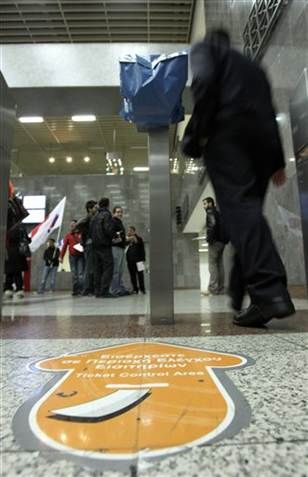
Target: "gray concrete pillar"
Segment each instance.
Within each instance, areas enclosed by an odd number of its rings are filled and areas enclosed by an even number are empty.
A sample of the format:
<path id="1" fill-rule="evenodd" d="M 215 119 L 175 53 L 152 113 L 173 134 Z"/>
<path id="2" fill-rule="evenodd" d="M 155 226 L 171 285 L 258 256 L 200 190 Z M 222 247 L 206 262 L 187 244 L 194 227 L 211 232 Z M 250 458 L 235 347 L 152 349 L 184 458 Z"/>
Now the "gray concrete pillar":
<path id="1" fill-rule="evenodd" d="M 149 173 L 150 193 L 150 315 L 152 324 L 170 324 L 174 323 L 173 269 L 172 232 L 171 195 L 169 156 L 169 141 L 168 126 L 148 132 L 149 144 L 149 165 L 150 169 Z"/>

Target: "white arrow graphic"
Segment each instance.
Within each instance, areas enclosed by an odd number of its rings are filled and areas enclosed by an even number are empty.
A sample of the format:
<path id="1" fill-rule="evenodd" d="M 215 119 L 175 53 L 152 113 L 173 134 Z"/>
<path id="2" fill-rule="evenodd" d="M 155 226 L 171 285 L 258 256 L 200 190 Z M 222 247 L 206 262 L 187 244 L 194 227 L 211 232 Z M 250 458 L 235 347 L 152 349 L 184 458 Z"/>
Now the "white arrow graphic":
<path id="1" fill-rule="evenodd" d="M 147 396 L 150 392 L 150 388 L 144 388 L 146 389 L 123 390 L 119 390 L 101 398 L 84 403 L 79 405 L 58 409 L 51 411 L 54 417 L 61 417 L 68 418 L 72 420 L 76 419 L 80 420 L 84 419 L 91 420 L 91 419 L 95 420 L 105 418 L 111 415 L 121 412 L 127 408 L 134 405 Z"/>

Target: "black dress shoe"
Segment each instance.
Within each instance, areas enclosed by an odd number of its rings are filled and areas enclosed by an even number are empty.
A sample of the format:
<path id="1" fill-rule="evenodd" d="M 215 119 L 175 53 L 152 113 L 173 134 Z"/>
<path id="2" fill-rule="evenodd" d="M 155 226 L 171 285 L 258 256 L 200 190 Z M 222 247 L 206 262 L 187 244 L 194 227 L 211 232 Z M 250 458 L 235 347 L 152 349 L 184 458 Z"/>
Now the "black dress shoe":
<path id="1" fill-rule="evenodd" d="M 265 305 L 261 307 L 255 304 L 251 304 L 248 309 L 240 313 L 233 318 L 233 323 L 239 326 L 252 327 L 258 327 L 263 326 L 267 323 L 273 318 L 284 318 L 292 315 L 296 312 L 293 304 L 290 298 L 286 299 L 281 299 L 280 300 L 278 296 L 272 303 Z"/>

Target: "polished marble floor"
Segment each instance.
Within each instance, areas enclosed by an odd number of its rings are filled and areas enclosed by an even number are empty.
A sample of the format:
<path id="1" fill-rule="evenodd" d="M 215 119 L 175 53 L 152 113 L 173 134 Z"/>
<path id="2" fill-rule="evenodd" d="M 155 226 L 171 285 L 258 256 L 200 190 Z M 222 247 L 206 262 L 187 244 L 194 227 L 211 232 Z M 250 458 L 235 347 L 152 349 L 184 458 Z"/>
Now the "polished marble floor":
<path id="1" fill-rule="evenodd" d="M 64 293 L 44 296 L 29 295 L 22 301 L 7 302 L 3 310 L 1 352 L 2 375 L 1 386 L 1 476 L 95 476 L 118 477 L 122 476 L 159 477 L 201 476 L 210 477 L 272 477 L 308 477 L 307 373 L 308 327 L 308 301 L 303 298 L 295 299 L 297 312 L 295 316 L 284 320 L 274 320 L 262 329 L 237 328 L 233 326 L 227 297 L 201 297 L 198 291 L 184 290 L 175 292 L 175 324 L 166 326 L 150 326 L 149 317 L 148 296 L 135 296 L 113 300 L 75 299 Z M 149 415 L 138 416 L 145 421 L 139 422 L 131 433 L 131 439 L 137 450 L 135 458 L 129 463 L 106 461 L 100 466 L 74 461 L 65 454 L 33 443 L 26 425 L 11 426 L 15 415 L 32 398 L 31 405 L 55 377 L 54 373 L 33 369 L 30 363 L 66 355 L 73 355 L 107 347 L 122 346 L 135 343 L 141 346 L 167 344 L 196 349 L 246 357 L 250 366 L 224 370 L 228 383 L 234 387 L 243 399 L 234 401 L 239 417 L 250 408 L 249 419 L 239 425 L 237 432 L 226 434 L 222 439 L 201 445 L 187 446 L 178 453 L 163 458 L 149 459 L 147 449 L 141 448 L 141 423 L 150 425 Z M 196 393 L 196 387 L 191 387 L 192 396 Z M 90 380 L 90 387 L 95 388 L 95 382 Z"/>

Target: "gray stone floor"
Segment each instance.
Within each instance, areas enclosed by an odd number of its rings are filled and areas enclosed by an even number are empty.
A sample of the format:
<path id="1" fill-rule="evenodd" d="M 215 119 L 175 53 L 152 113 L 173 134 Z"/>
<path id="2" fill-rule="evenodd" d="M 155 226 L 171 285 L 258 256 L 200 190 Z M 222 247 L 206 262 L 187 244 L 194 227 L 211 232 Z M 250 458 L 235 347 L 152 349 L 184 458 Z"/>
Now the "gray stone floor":
<path id="1" fill-rule="evenodd" d="M 148 314 L 149 310 L 149 295 L 133 295 L 116 299 L 103 300 L 99 300 L 92 297 L 71 297 L 70 293 L 66 292 L 58 292 L 53 294 L 47 293 L 43 296 L 34 293 L 26 294 L 25 298 L 21 300 L 16 298 L 4 301 L 3 315 L 12 317 L 17 316 L 64 316 L 69 314 L 74 316 L 85 315 L 89 316 L 94 315 L 137 315 Z M 201 295 L 199 290 L 176 290 L 174 293 L 175 309 L 175 313 L 182 314 L 188 313 L 225 312 L 230 312 L 229 299 L 227 295 L 213 296 L 208 297 Z M 308 310 L 308 299 L 293 299 L 297 310 Z"/>
<path id="2" fill-rule="evenodd" d="M 156 336 L 145 325 L 148 319 L 147 313 L 140 311 L 147 308 L 147 299 L 139 297 L 117 300 L 103 308 L 104 313 L 115 320 L 114 328 L 118 327 L 120 332 L 114 335 L 106 335 L 96 339 L 94 332 L 87 338 L 81 337 L 70 340 L 65 334 L 65 317 L 96 320 L 99 311 L 98 306 L 85 299 L 75 303 L 71 298 L 64 295 L 40 298 L 30 297 L 23 303 L 5 305 L 6 318 L 19 315 L 32 318 L 42 330 L 49 320 L 57 321 L 58 330 L 56 338 L 43 339 L 19 336 L 1 340 L 2 380 L 1 378 L 1 476 L 64 476 L 68 477 L 91 476 L 118 477 L 122 476 L 159 477 L 191 476 L 220 477 L 269 477 L 273 476 L 290 477 L 308 477 L 307 366 L 308 334 L 302 330 L 307 330 L 308 318 L 308 301 L 296 300 L 297 309 L 301 308 L 297 320 L 278 320 L 290 323 L 283 333 L 276 332 L 274 327 L 268 332 L 264 329 L 261 334 L 254 334 L 253 330 L 246 329 L 230 334 L 232 324 L 226 329 L 224 320 L 230 320 L 226 297 L 203 298 L 195 291 L 177 293 L 178 306 L 186 310 L 193 309 L 195 322 L 199 313 L 199 325 L 200 335 L 182 335 L 181 328 L 188 329 L 187 321 L 168 328 L 168 337 Z M 41 392 L 43 387 L 55 376 L 46 372 L 34 372 L 28 367 L 33 362 L 66 354 L 75 354 L 109 346 L 132 342 L 153 343 L 161 342 L 246 356 L 254 360 L 254 364 L 243 368 L 226 370 L 225 374 L 248 403 L 251 410 L 251 421 L 234 435 L 208 445 L 188 447 L 184 452 L 154 461 L 147 458 L 147 451 L 140 451 L 131 467 L 112 464 L 102 464 L 101 470 L 88 468 L 71 461 L 59 452 L 49 448 L 39 451 L 34 447 L 22 445 L 15 439 L 12 429 L 12 421 L 18 409 L 31 398 Z M 130 315 L 129 320 L 135 320 L 143 330 L 140 336 L 128 332 L 128 325 L 124 321 L 125 312 Z M 27 442 L 27 430 L 21 427 L 19 431 Z M 123 302 L 132 298 L 130 311 Z M 16 323 L 12 322 L 12 330 L 18 329 L 18 317 Z M 110 311 L 117 304 L 118 316 Z M 132 438 L 138 442 L 138 429 Z M 216 329 L 208 324 L 216 320 Z M 103 329 L 111 330 L 102 322 Z"/>

